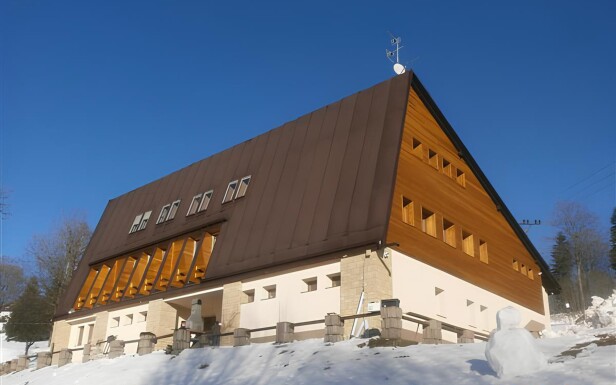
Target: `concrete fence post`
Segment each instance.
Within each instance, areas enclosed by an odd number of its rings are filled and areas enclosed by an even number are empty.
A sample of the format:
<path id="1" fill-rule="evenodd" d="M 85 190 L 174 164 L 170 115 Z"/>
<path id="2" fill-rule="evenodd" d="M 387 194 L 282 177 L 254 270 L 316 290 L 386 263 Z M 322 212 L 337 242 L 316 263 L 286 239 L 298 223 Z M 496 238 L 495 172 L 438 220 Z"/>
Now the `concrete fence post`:
<path id="1" fill-rule="evenodd" d="M 276 343 L 286 343 L 294 341 L 294 324 L 289 322 L 278 322 L 276 326 Z"/>
<path id="2" fill-rule="evenodd" d="M 86 363 L 86 362 L 90 361 L 91 350 L 92 348 L 90 343 L 86 343 L 83 348 L 83 352 L 82 363 Z"/>
<path id="3" fill-rule="evenodd" d="M 157 341 L 157 338 L 155 334 L 150 332 L 140 332 L 140 338 L 138 342 L 137 351 L 138 356 L 144 355 L 152 353 L 154 349 L 155 345 Z"/>
<path id="4" fill-rule="evenodd" d="M 463 330 L 462 332 L 458 334 L 458 343 L 474 343 L 474 332 L 470 330 Z"/>
<path id="5" fill-rule="evenodd" d="M 234 347 L 250 345 L 250 330 L 248 329 L 242 328 L 238 328 L 234 330 Z"/>
<path id="6" fill-rule="evenodd" d="M 389 306 L 385 307 L 381 307 L 381 315 L 382 319 L 381 324 L 381 339 L 397 340 L 401 339 L 402 323 L 402 309 L 397 306 Z"/>
<path id="7" fill-rule="evenodd" d="M 190 330 L 185 328 L 175 329 L 173 336 L 173 341 L 172 350 L 173 354 L 178 354 L 182 351 L 190 347 Z"/>
<path id="8" fill-rule="evenodd" d="M 108 358 L 112 359 L 115 358 L 122 356 L 124 354 L 125 342 L 122 340 L 116 340 L 118 339 L 109 342 L 109 351 Z"/>
<path id="9" fill-rule="evenodd" d="M 324 342 L 329 342 L 333 343 L 343 341 L 344 337 L 344 322 L 339 314 L 329 314 L 325 316 L 325 329 Z"/>
<path id="10" fill-rule="evenodd" d="M 435 320 L 429 320 L 428 326 L 424 327 L 423 332 L 423 338 L 422 342 L 425 344 L 443 344 L 442 331 L 442 322 Z"/>
<path id="11" fill-rule="evenodd" d="M 27 369 L 29 361 L 26 355 L 20 355 L 19 357 L 18 355 L 16 371 L 21 371 Z"/>
<path id="12" fill-rule="evenodd" d="M 52 352 L 41 352 L 37 353 L 37 360 L 36 369 L 40 369 L 51 365 L 52 356 Z"/>
<path id="13" fill-rule="evenodd" d="M 62 349 L 59 354 L 58 367 L 59 367 L 63 366 L 72 362 L 72 353 L 70 350 L 66 349 Z"/>

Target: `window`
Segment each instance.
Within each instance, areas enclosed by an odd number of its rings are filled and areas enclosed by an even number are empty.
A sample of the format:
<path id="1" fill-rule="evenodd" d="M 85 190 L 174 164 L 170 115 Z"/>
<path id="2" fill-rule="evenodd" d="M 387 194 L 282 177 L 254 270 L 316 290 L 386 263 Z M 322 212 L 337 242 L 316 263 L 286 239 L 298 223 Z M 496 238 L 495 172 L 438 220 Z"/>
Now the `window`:
<path id="1" fill-rule="evenodd" d="M 442 160 L 442 173 L 449 177 L 452 177 L 452 167 L 453 167 L 449 161 L 444 158 Z"/>
<path id="2" fill-rule="evenodd" d="M 133 322 L 133 314 L 129 314 L 124 317 L 123 325 L 131 325 Z"/>
<path id="3" fill-rule="evenodd" d="M 159 215 L 158 219 L 156 223 L 159 224 L 163 222 L 167 219 L 171 205 L 170 204 L 166 204 L 168 205 L 163 206 Z"/>
<path id="4" fill-rule="evenodd" d="M 414 138 L 413 137 L 412 146 L 412 152 L 413 154 L 421 159 L 423 159 L 423 152 L 422 143 L 418 140 Z"/>
<path id="5" fill-rule="evenodd" d="M 475 301 L 469 300 L 467 299 L 466 303 L 468 314 L 468 320 L 469 326 L 475 327 L 476 319 L 475 314 L 476 310 L 476 306 L 474 302 Z"/>
<path id="6" fill-rule="evenodd" d="M 264 287 L 264 289 L 266 292 L 266 298 L 264 299 L 271 299 L 276 298 L 276 285 L 272 285 Z"/>
<path id="7" fill-rule="evenodd" d="M 445 219 L 443 219 L 443 240 L 449 245 L 455 248 L 456 246 L 456 236 L 455 225 L 451 222 Z"/>
<path id="8" fill-rule="evenodd" d="M 534 280 L 534 274 L 532 269 L 530 268 L 529 267 L 527 274 L 528 278 L 532 280 Z"/>
<path id="9" fill-rule="evenodd" d="M 213 190 L 211 190 L 205 193 L 204 192 L 203 198 L 201 202 L 201 204 L 198 210 L 198 212 L 205 211 L 208 207 L 210 202 L 213 195 Z"/>
<path id="10" fill-rule="evenodd" d="M 147 311 L 143 311 L 136 314 L 136 322 L 146 322 L 147 320 Z"/>
<path id="11" fill-rule="evenodd" d="M 235 180 L 231 182 L 230 182 L 225 193 L 222 203 L 226 203 L 231 201 L 234 197 L 235 192 L 238 186 L 238 182 L 239 181 Z"/>
<path id="12" fill-rule="evenodd" d="M 405 197 L 402 197 L 402 221 L 410 225 L 414 225 L 414 207 L 413 202 L 409 199 Z"/>
<path id="13" fill-rule="evenodd" d="M 446 318 L 444 315 L 445 313 L 445 305 L 444 290 L 438 287 L 435 287 L 435 296 L 436 314 L 441 317 Z"/>
<path id="14" fill-rule="evenodd" d="M 456 182 L 460 185 L 464 187 L 465 187 L 465 176 L 464 172 L 459 169 L 457 169 L 456 172 Z"/>
<path id="15" fill-rule="evenodd" d="M 436 221 L 435 214 L 432 212 L 424 208 L 422 208 L 422 231 L 431 236 L 436 237 Z"/>
<path id="16" fill-rule="evenodd" d="M 243 292 L 244 296 L 243 301 L 243 303 L 251 303 L 255 301 L 255 291 L 253 288 L 252 290 L 248 290 Z"/>
<path id="17" fill-rule="evenodd" d="M 304 291 L 309 292 L 316 291 L 317 289 L 317 278 L 316 277 L 305 279 L 303 280 L 306 286 L 306 290 Z"/>
<path id="18" fill-rule="evenodd" d="M 340 287 L 341 285 L 341 277 L 340 273 L 338 273 L 336 274 L 328 275 L 328 277 L 331 281 L 331 287 Z"/>
<path id="19" fill-rule="evenodd" d="M 237 194 L 235 198 L 240 198 L 245 196 L 247 189 L 251 179 L 251 176 L 247 176 L 243 178 L 242 178 L 240 182 Z"/>
<path id="20" fill-rule="evenodd" d="M 84 330 L 84 326 L 80 326 L 79 328 L 78 326 L 78 337 L 77 346 L 81 346 L 83 343 Z"/>
<path id="21" fill-rule="evenodd" d="M 118 327 L 120 322 L 120 317 L 113 317 L 111 320 L 110 326 L 111 328 Z"/>
<path id="22" fill-rule="evenodd" d="M 163 222 L 174 219 L 175 216 L 179 207 L 181 200 L 177 200 L 168 205 L 163 206 L 159 215 L 157 222 L 157 224 L 163 223 Z"/>
<path id="23" fill-rule="evenodd" d="M 523 275 L 527 275 L 527 273 L 526 266 L 523 264 L 521 264 L 520 271 Z"/>
<path id="24" fill-rule="evenodd" d="M 429 149 L 428 153 L 429 157 L 428 162 L 430 165 L 436 169 L 440 168 L 439 167 L 439 163 L 438 154 L 434 151 L 430 149 Z"/>
<path id="25" fill-rule="evenodd" d="M 474 243 L 473 236 L 472 234 L 465 231 L 463 231 L 462 234 L 462 244 L 464 253 L 474 257 Z"/>
<path id="26" fill-rule="evenodd" d="M 201 205 L 202 199 L 203 201 L 204 194 L 199 194 L 195 196 L 194 196 L 188 211 L 186 215 L 188 216 L 196 213 Z"/>
<path id="27" fill-rule="evenodd" d="M 515 259 L 513 259 L 512 262 L 512 268 L 516 271 L 520 270 L 519 269 L 518 261 Z"/>
<path id="28" fill-rule="evenodd" d="M 488 262 L 488 251 L 487 244 L 485 241 L 480 239 L 479 242 L 479 255 L 480 261 L 487 264 Z"/>
<path id="29" fill-rule="evenodd" d="M 134 220 L 129 231 L 129 234 L 132 233 L 145 229 L 146 227 L 151 214 L 151 211 L 146 211 L 148 212 L 142 213 L 137 215 Z"/>

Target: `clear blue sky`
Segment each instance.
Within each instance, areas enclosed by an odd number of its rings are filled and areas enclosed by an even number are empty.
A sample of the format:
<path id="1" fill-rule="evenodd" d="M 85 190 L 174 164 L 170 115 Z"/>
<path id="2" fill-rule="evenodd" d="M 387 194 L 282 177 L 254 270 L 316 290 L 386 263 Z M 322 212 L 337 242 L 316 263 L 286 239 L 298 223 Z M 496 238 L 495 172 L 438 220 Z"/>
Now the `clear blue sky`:
<path id="1" fill-rule="evenodd" d="M 0 139 L 2 188 L 9 191 L 10 216 L 2 222 L 2 254 L 26 262 L 25 247 L 33 235 L 49 232 L 62 217 L 82 212 L 94 228 L 108 200 L 210 155 L 394 75 L 385 56 L 390 31 L 403 37 L 402 62 L 413 68 L 517 219 L 541 219 L 545 225 L 530 229 L 531 239 L 547 258 L 555 230 L 548 225 L 555 202 L 566 198 L 581 201 L 599 216 L 606 228 L 616 201 L 616 1 L 403 1 L 399 2 L 353 1 L 260 2 L 164 1 L 61 1 L 5 0 L 0 3 Z"/>

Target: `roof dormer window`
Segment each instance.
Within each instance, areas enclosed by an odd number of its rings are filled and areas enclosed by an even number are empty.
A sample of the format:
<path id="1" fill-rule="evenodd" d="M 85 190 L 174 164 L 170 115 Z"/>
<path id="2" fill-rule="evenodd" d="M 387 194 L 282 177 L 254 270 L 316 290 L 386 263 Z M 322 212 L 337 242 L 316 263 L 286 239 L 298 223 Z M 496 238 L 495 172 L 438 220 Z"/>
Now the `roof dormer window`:
<path id="1" fill-rule="evenodd" d="M 213 194 L 213 189 L 204 193 L 199 194 L 194 196 L 188 211 L 186 215 L 188 216 L 196 213 L 201 212 L 206 210 L 208 206 Z"/>
<path id="2" fill-rule="evenodd" d="M 225 193 L 222 203 L 224 204 L 233 200 L 238 184 L 238 180 L 235 180 L 230 182 Z"/>
<path id="3" fill-rule="evenodd" d="M 158 224 L 174 219 L 175 216 L 179 207 L 179 205 L 181 201 L 177 200 L 172 203 L 166 205 L 162 208 L 157 221 L 156 223 Z"/>
<path id="4" fill-rule="evenodd" d="M 147 212 L 139 214 L 135 217 L 134 221 L 129 231 L 129 234 L 145 229 L 146 227 L 152 211 L 147 211 Z"/>
<path id="5" fill-rule="evenodd" d="M 251 175 L 243 177 L 238 183 L 238 180 L 235 180 L 229 183 L 222 203 L 226 203 L 238 198 L 245 197 L 251 178 Z"/>

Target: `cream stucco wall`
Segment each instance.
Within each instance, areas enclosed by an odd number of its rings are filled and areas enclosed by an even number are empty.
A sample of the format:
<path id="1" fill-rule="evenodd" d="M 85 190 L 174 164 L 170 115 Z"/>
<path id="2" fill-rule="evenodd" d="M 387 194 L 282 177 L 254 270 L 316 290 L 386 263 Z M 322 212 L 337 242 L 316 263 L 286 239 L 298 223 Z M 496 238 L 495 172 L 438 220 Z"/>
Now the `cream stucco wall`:
<path id="1" fill-rule="evenodd" d="M 496 328 L 496 312 L 507 306 L 512 306 L 520 310 L 522 318 L 520 327 L 525 326 L 529 321 L 534 320 L 548 327 L 550 323 L 549 314 L 547 307 L 547 299 L 544 295 L 546 315 L 540 314 L 492 293 L 414 259 L 394 250 L 389 250 L 392 256 L 393 286 L 393 297 L 400 299 L 400 305 L 403 311 L 416 313 L 466 329 L 483 333 L 487 333 Z M 443 333 L 443 337 L 447 340 L 455 342 L 455 333 Z M 404 328 L 411 327 L 415 330 L 415 325 L 405 321 Z M 436 291 L 441 291 L 440 294 L 436 295 Z"/>
<path id="2" fill-rule="evenodd" d="M 308 321 L 322 320 L 327 313 L 340 313 L 340 287 L 333 287 L 329 275 L 335 275 L 340 273 L 340 262 L 330 262 L 299 269 L 294 269 L 273 275 L 264 276 L 257 279 L 242 281 L 242 293 L 240 327 L 251 329 L 274 326 L 279 322 L 289 322 L 296 323 Z M 296 333 L 314 330 L 323 329 L 323 324 L 296 327 Z M 305 280 L 315 278 L 317 282 L 317 290 L 308 292 Z M 252 333 L 252 338 L 259 338 L 274 335 L 275 330 Z M 276 297 L 268 300 L 268 294 L 265 288 L 276 285 Z M 247 303 L 245 293 L 254 289 L 254 302 Z"/>

